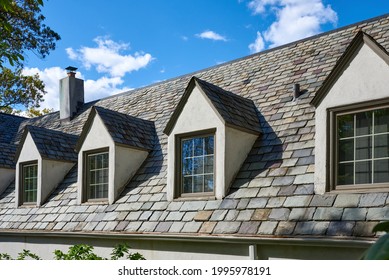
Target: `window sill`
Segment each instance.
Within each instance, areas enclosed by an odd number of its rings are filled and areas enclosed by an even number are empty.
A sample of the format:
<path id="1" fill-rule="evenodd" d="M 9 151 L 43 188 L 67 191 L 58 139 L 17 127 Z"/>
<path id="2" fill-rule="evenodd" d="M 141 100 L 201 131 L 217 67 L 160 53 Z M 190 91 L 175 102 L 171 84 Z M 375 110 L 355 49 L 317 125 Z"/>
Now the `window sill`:
<path id="1" fill-rule="evenodd" d="M 329 191 L 329 193 L 335 193 L 333 194 L 342 193 L 370 193 L 377 192 L 375 193 L 382 192 L 389 192 L 389 184 L 380 184 L 378 185 L 368 185 L 350 186 L 346 186 L 338 187 L 335 189 Z"/>
<path id="2" fill-rule="evenodd" d="M 213 195 L 204 195 L 200 196 L 200 195 L 195 196 L 190 195 L 192 196 L 183 196 L 175 198 L 174 201 L 197 201 L 212 200 L 216 200 L 216 197 Z"/>
<path id="3" fill-rule="evenodd" d="M 82 203 L 84 205 L 99 205 L 108 204 L 108 199 L 96 199 L 94 200 L 89 200 Z"/>
<path id="4" fill-rule="evenodd" d="M 38 207 L 36 202 L 31 202 L 33 203 L 24 203 L 19 206 L 22 208 L 33 208 Z"/>

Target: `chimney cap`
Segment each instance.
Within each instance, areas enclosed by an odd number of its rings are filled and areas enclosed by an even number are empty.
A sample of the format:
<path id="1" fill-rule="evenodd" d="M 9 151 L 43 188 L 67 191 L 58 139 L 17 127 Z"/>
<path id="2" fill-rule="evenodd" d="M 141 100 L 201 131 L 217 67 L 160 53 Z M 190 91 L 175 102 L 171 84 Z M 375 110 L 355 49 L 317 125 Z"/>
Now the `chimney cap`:
<path id="1" fill-rule="evenodd" d="M 67 70 L 69 72 L 73 72 L 77 70 L 78 68 L 72 66 L 68 66 L 68 67 L 64 69 Z"/>

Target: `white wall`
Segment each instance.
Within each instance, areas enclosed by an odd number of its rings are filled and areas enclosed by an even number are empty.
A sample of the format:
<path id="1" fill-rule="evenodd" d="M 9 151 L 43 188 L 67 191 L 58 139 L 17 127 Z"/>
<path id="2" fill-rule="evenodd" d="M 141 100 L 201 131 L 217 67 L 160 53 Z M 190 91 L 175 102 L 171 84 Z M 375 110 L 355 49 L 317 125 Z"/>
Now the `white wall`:
<path id="1" fill-rule="evenodd" d="M 115 165 L 113 169 L 114 183 L 114 188 L 110 189 L 109 192 L 113 192 L 110 196 L 109 203 L 113 203 L 120 193 L 125 185 L 133 176 L 148 156 L 148 152 L 141 150 L 119 146 L 115 146 Z"/>
<path id="2" fill-rule="evenodd" d="M 316 114 L 315 121 L 316 125 L 315 152 L 315 193 L 323 194 L 326 190 L 326 171 L 329 167 L 329 163 L 326 156 L 328 145 L 326 135 L 329 124 L 327 121 L 327 109 L 339 106 L 385 98 L 389 99 L 389 88 L 388 84 L 389 70 L 388 64 L 381 58 L 365 43 L 345 71 L 341 75 L 316 110 Z"/>
<path id="3" fill-rule="evenodd" d="M 225 153 L 226 157 L 225 166 L 226 171 L 225 174 L 225 184 L 228 188 L 237 174 L 252 148 L 258 136 L 253 134 L 248 133 L 228 127 L 226 129 L 226 140 Z"/>
<path id="4" fill-rule="evenodd" d="M 141 237 L 123 239 L 120 237 L 88 237 L 76 236 L 72 237 L 43 235 L 24 235 L 12 236 L 12 234 L 0 234 L 0 243 L 1 253 L 8 253 L 14 258 L 24 249 L 29 250 L 44 259 L 53 259 L 53 252 L 58 249 L 66 253 L 69 247 L 78 244 L 86 244 L 94 246 L 94 251 L 97 255 L 109 258 L 113 248 L 116 244 L 123 243 L 128 243 L 131 247 L 130 252 L 139 252 L 148 260 L 250 260 L 250 254 L 249 249 L 252 243 L 256 247 L 256 251 L 258 259 L 282 258 L 295 259 L 324 260 L 359 259 L 369 245 L 367 241 L 363 243 L 352 246 L 349 240 L 340 240 L 331 243 L 327 241 L 319 242 L 311 243 L 302 239 L 298 242 L 293 242 L 294 246 L 287 240 L 282 240 L 268 244 L 265 241 L 262 245 L 261 238 L 245 243 L 219 240 L 213 241 L 191 241 L 175 239 L 169 240 L 154 240 L 149 238 L 142 240 Z"/>
<path id="5" fill-rule="evenodd" d="M 42 159 L 42 163 L 41 192 L 39 196 L 38 196 L 40 201 L 39 205 L 44 203 L 48 197 L 63 180 L 67 174 L 74 165 L 74 163 L 70 162 L 58 161 Z"/>
<path id="6" fill-rule="evenodd" d="M 0 169 L 0 179 L 1 177 L 0 184 L 0 194 L 5 190 L 14 179 L 15 177 L 15 169 L 1 168 Z"/>

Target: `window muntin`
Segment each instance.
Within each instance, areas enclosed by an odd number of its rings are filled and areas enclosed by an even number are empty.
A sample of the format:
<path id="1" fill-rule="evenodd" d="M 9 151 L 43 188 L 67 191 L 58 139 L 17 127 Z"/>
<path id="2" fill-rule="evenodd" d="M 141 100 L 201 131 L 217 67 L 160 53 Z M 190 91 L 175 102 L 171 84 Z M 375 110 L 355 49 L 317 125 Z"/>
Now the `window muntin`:
<path id="1" fill-rule="evenodd" d="M 359 186 L 386 183 L 389 183 L 389 108 L 376 108 L 378 109 L 359 112 L 338 114 L 336 118 L 337 126 L 337 137 L 336 142 L 337 146 L 336 159 L 337 157 L 336 179 L 336 185 L 341 187 L 344 186 Z"/>
<path id="2" fill-rule="evenodd" d="M 108 198 L 108 178 L 109 166 L 108 159 L 109 161 L 108 151 L 102 151 L 104 152 L 90 153 L 86 155 L 86 168 L 87 172 L 86 183 L 86 188 L 87 200 L 92 200 L 96 199 L 99 200 Z"/>
<path id="3" fill-rule="evenodd" d="M 21 164 L 22 174 L 21 180 L 22 184 L 22 193 L 23 203 L 27 204 L 30 203 L 36 203 L 37 201 L 37 196 L 38 168 L 38 164 L 36 163 L 31 163 L 27 164 Z"/>
<path id="4" fill-rule="evenodd" d="M 215 148 L 214 139 L 214 135 L 202 135 L 204 136 L 199 136 L 181 139 L 181 146 L 180 153 L 181 157 L 180 180 L 180 191 L 181 195 L 189 194 L 214 193 L 214 152 Z"/>

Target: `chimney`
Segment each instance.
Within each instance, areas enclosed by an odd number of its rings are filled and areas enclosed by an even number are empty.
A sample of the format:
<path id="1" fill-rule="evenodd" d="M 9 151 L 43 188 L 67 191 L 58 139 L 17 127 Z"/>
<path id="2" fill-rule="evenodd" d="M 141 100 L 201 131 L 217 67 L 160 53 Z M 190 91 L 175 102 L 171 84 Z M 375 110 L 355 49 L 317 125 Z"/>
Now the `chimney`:
<path id="1" fill-rule="evenodd" d="M 67 77 L 60 80 L 60 120 L 71 120 L 78 110 L 84 103 L 84 81 L 75 77 L 77 68 L 70 66 L 66 68 L 67 72 Z"/>

